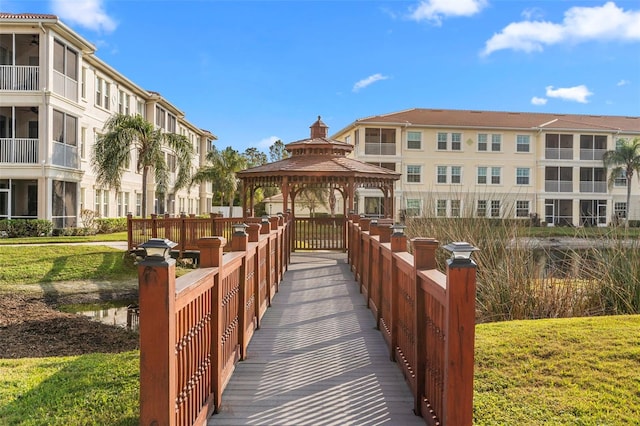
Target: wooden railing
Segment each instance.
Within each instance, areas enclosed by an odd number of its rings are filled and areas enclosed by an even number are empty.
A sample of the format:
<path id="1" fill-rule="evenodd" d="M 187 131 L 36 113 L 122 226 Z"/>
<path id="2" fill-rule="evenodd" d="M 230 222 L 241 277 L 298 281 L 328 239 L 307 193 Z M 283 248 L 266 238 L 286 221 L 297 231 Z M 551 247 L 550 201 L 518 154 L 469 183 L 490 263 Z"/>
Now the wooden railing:
<path id="1" fill-rule="evenodd" d="M 278 288 L 278 284 L 288 264 L 290 243 L 290 222 L 285 218 L 273 218 L 267 226 L 255 223 L 249 224 L 248 233 L 233 234 L 231 242 L 231 251 L 223 254 L 226 243 L 225 237 L 203 237 L 197 241 L 201 268 L 176 279 L 174 259 L 148 257 L 138 265 L 140 315 L 139 320 L 140 342 L 140 425 L 183 425 L 204 424 L 211 413 L 219 409 L 223 391 L 234 369 L 236 362 L 246 357 L 246 348 Z"/>
<path id="2" fill-rule="evenodd" d="M 348 259 L 360 288 L 390 349 L 390 359 L 397 361 L 414 395 L 414 411 L 430 425 L 444 425 L 465 426 L 472 424 L 473 410 L 473 381 L 476 275 L 476 264 L 472 261 L 448 261 L 446 274 L 437 270 L 435 255 L 438 243 L 435 239 L 419 238 L 411 240 L 413 255 L 407 252 L 407 240 L 404 234 L 392 234 L 390 224 L 382 220 L 374 226 L 370 220 L 353 216 L 348 223 L 349 248 Z"/>
<path id="3" fill-rule="evenodd" d="M 294 241 L 294 250 L 345 250 L 346 233 L 346 221 L 344 217 L 325 218 L 295 218 L 294 223 L 295 236 Z"/>
<path id="4" fill-rule="evenodd" d="M 198 218 L 193 215 L 189 216 L 183 215 L 176 217 L 152 215 L 147 219 L 134 218 L 130 213 L 127 217 L 128 227 L 128 250 L 132 251 L 151 238 L 166 238 L 178 244 L 175 248 L 179 253 L 179 257 L 183 256 L 186 251 L 198 251 L 197 241 L 203 237 L 215 235 L 223 237 L 230 241 L 233 232 L 232 224 L 243 222 L 243 218 L 224 218 L 212 213 L 209 218 Z"/>

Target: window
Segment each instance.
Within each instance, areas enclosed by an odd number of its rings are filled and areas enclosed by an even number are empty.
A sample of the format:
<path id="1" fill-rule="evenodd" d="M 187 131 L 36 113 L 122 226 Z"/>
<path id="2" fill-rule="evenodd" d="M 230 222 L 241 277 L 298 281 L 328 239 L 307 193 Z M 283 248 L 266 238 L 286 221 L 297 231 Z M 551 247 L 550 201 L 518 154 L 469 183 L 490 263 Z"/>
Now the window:
<path id="1" fill-rule="evenodd" d="M 109 190 L 103 190 L 102 193 L 103 197 L 102 212 L 102 217 L 108 217 L 109 215 Z"/>
<path id="2" fill-rule="evenodd" d="M 166 130 L 171 133 L 175 133 L 176 131 L 176 116 L 175 116 L 171 114 L 167 114 L 167 126 Z"/>
<path id="3" fill-rule="evenodd" d="M 530 152 L 530 136 L 528 135 L 517 135 L 516 138 L 516 151 L 519 152 Z"/>
<path id="4" fill-rule="evenodd" d="M 620 172 L 615 178 L 614 182 L 614 186 L 619 187 L 627 187 L 626 170 L 622 169 Z"/>
<path id="5" fill-rule="evenodd" d="M 87 70 L 84 66 L 81 71 L 81 97 L 84 99 L 86 99 L 86 72 Z"/>
<path id="6" fill-rule="evenodd" d="M 476 211 L 476 216 L 481 217 L 486 217 L 487 215 L 487 200 L 477 200 Z"/>
<path id="7" fill-rule="evenodd" d="M 446 150 L 447 148 L 447 133 L 440 133 L 440 131 L 437 135 L 437 149 L 440 150 Z"/>
<path id="8" fill-rule="evenodd" d="M 129 201 L 130 193 L 128 192 L 119 192 L 117 195 L 117 213 L 118 217 L 122 217 L 126 216 L 129 211 Z"/>
<path id="9" fill-rule="evenodd" d="M 477 184 L 487 184 L 487 167 L 478 167 L 477 170 Z"/>
<path id="10" fill-rule="evenodd" d="M 396 163 L 378 162 L 365 162 L 368 164 L 374 165 L 380 167 L 393 171 L 397 170 L 396 169 Z"/>
<path id="11" fill-rule="evenodd" d="M 141 193 L 137 193 L 135 194 L 136 198 L 136 206 L 135 211 L 136 216 L 141 217 L 142 215 L 142 195 Z"/>
<path id="12" fill-rule="evenodd" d="M 449 138 L 449 134 L 444 132 L 437 132 L 437 150 L 447 150 Z M 451 150 L 457 151 L 461 151 L 462 147 L 462 133 L 452 133 L 450 138 L 451 142 Z"/>
<path id="13" fill-rule="evenodd" d="M 167 154 L 167 166 L 169 171 L 173 173 L 177 172 L 176 171 L 176 156 L 173 154 Z"/>
<path id="14" fill-rule="evenodd" d="M 111 86 L 108 82 L 104 81 L 104 85 L 103 94 L 104 100 L 103 107 L 108 110 L 110 109 L 110 86 Z"/>
<path id="15" fill-rule="evenodd" d="M 491 170 L 491 184 L 493 184 L 497 185 L 501 183 L 501 168 L 499 167 L 492 167 Z"/>
<path id="16" fill-rule="evenodd" d="M 443 200 L 439 199 L 437 200 L 436 211 L 436 216 L 441 217 L 446 217 L 447 205 L 447 200 Z"/>
<path id="17" fill-rule="evenodd" d="M 492 141 L 491 145 L 491 149 L 493 152 L 497 152 L 501 151 L 501 144 L 502 136 L 499 134 L 492 134 L 491 137 L 491 141 Z"/>
<path id="18" fill-rule="evenodd" d="M 573 159 L 573 134 L 545 134 L 545 159 Z"/>
<path id="19" fill-rule="evenodd" d="M 77 183 L 54 180 L 52 182 L 52 216 L 53 226 L 57 228 L 72 227 L 77 226 L 76 220 L 77 216 Z"/>
<path id="20" fill-rule="evenodd" d="M 53 110 L 53 137 L 55 141 L 68 145 L 77 146 L 77 118 L 56 110 Z"/>
<path id="21" fill-rule="evenodd" d="M 420 183 L 421 181 L 421 166 L 417 165 L 408 165 L 407 168 L 407 182 L 412 183 Z"/>
<path id="22" fill-rule="evenodd" d="M 452 200 L 450 201 L 451 205 L 451 217 L 460 217 L 461 209 L 461 201 L 459 200 Z"/>
<path id="23" fill-rule="evenodd" d="M 530 169 L 528 168 L 517 168 L 516 171 L 516 184 L 521 185 L 529 185 L 530 183 Z"/>
<path id="24" fill-rule="evenodd" d="M 54 42 L 54 70 L 77 82 L 77 69 L 78 61 L 76 52 L 70 49 L 60 41 L 56 40 Z"/>
<path id="25" fill-rule="evenodd" d="M 141 116 L 141 117 L 146 118 L 145 108 L 145 104 L 144 101 L 137 101 L 136 106 L 136 113 Z"/>
<path id="26" fill-rule="evenodd" d="M 479 134 L 477 135 L 478 151 L 487 151 L 487 147 L 488 135 L 486 134 Z"/>
<path id="27" fill-rule="evenodd" d="M 447 167 L 445 166 L 437 166 L 437 183 L 447 183 Z"/>
<path id="28" fill-rule="evenodd" d="M 96 90 L 95 100 L 95 104 L 98 106 L 102 106 L 102 102 L 103 96 L 102 97 L 103 83 L 103 79 L 101 78 L 96 76 L 95 88 Z"/>
<path id="29" fill-rule="evenodd" d="M 492 200 L 491 203 L 491 207 L 490 216 L 493 218 L 500 217 L 500 201 L 498 200 Z"/>
<path id="30" fill-rule="evenodd" d="M 95 192 L 94 210 L 98 216 L 100 216 L 102 199 L 102 190 L 100 189 L 96 189 Z"/>
<path id="31" fill-rule="evenodd" d="M 626 206 L 627 206 L 626 202 L 615 202 L 614 205 L 614 214 L 616 218 L 622 219 L 626 218 L 626 213 L 627 209 Z"/>
<path id="32" fill-rule="evenodd" d="M 396 155 L 396 149 L 395 144 L 396 142 L 396 129 L 372 128 L 365 128 L 365 155 Z M 358 143 L 358 136 L 356 133 L 356 146 Z"/>
<path id="33" fill-rule="evenodd" d="M 451 183 L 454 184 L 460 184 L 461 182 L 461 167 L 459 166 L 452 166 L 451 169 Z"/>
<path id="34" fill-rule="evenodd" d="M 81 141 L 80 150 L 81 158 L 84 159 L 86 158 L 86 136 L 87 130 L 84 126 L 81 129 L 81 138 L 80 143 Z"/>
<path id="35" fill-rule="evenodd" d="M 162 107 L 156 106 L 156 125 L 160 128 L 164 129 L 165 128 L 166 112 Z"/>
<path id="36" fill-rule="evenodd" d="M 516 203 L 516 217 L 521 218 L 525 217 L 529 217 L 529 203 L 531 203 L 527 200 L 517 200 Z"/>
<path id="37" fill-rule="evenodd" d="M 419 199 L 407 199 L 406 202 L 406 215 L 409 216 L 419 216 L 421 213 L 421 200 Z"/>
<path id="38" fill-rule="evenodd" d="M 407 149 L 421 149 L 421 133 L 419 132 L 408 132 L 407 135 Z"/>
<path id="39" fill-rule="evenodd" d="M 125 95 L 124 91 L 120 90 L 119 92 L 118 101 L 118 111 L 120 114 L 124 114 L 124 107 Z"/>
<path id="40" fill-rule="evenodd" d="M 451 148 L 453 150 L 460 151 L 461 149 L 461 144 L 462 134 L 460 133 L 452 133 L 451 135 L 451 139 L 452 143 Z"/>

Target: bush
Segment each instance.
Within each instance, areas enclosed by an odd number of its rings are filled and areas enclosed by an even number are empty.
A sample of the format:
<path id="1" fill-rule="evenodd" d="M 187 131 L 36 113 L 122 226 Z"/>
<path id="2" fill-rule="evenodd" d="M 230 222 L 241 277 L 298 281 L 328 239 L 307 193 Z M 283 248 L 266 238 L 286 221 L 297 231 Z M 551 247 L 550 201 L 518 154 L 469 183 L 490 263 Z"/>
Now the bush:
<path id="1" fill-rule="evenodd" d="M 126 231 L 127 229 L 127 218 L 99 218 L 95 219 L 96 226 L 98 234 L 105 234 Z"/>
<path id="2" fill-rule="evenodd" d="M 4 220 L 0 220 L 0 233 L 10 238 L 31 237 L 47 236 L 50 235 L 53 227 L 52 222 L 47 220 L 35 219 L 6 219 Z"/>
<path id="3" fill-rule="evenodd" d="M 95 235 L 96 233 L 95 229 L 91 228 L 79 227 L 69 227 L 65 228 L 54 228 L 51 236 L 80 236 Z"/>

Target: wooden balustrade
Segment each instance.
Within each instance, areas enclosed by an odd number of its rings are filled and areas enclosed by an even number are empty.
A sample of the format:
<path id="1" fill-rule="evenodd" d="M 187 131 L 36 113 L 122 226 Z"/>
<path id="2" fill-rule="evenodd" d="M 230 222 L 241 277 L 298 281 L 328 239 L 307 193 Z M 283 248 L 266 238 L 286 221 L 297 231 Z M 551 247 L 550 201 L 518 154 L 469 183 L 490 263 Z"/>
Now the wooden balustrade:
<path id="1" fill-rule="evenodd" d="M 414 395 L 414 412 L 425 419 L 427 425 L 443 425 L 466 426 L 472 424 L 473 406 L 473 375 L 475 320 L 476 266 L 474 262 L 448 261 L 446 274 L 437 270 L 435 255 L 438 243 L 435 239 L 419 238 L 411 240 L 413 254 L 407 253 L 407 238 L 402 234 L 391 234 L 389 224 L 384 222 L 372 223 L 370 219 L 352 217 L 348 224 L 349 253 L 348 259 L 360 288 L 389 347 L 391 359 L 397 361 Z"/>
<path id="2" fill-rule="evenodd" d="M 290 241 L 290 221 L 287 215 L 283 220 L 270 223 L 266 233 L 260 233 L 261 224 L 249 224 L 249 233 L 233 234 L 230 246 L 223 236 L 201 236 L 200 222 L 161 220 L 142 222 L 161 237 L 172 234 L 181 224 L 186 224 L 190 238 L 198 237 L 196 246 L 200 253 L 200 269 L 175 279 L 175 260 L 146 258 L 138 265 L 140 316 L 139 320 L 140 340 L 140 425 L 183 425 L 204 424 L 211 413 L 219 409 L 223 391 L 231 376 L 237 361 L 246 358 L 246 348 L 272 299 L 289 259 Z M 223 253 L 228 245 L 233 251 Z"/>
<path id="3" fill-rule="evenodd" d="M 232 234 L 232 225 L 243 220 L 242 218 L 224 218 L 212 212 L 208 218 L 183 215 L 176 217 L 151 215 L 151 218 L 135 218 L 129 213 L 127 217 L 128 227 L 128 250 L 132 251 L 151 238 L 166 238 L 178 244 L 175 248 L 181 258 L 188 251 L 198 251 L 198 242 L 200 238 L 214 235 L 221 236 L 229 240 Z"/>

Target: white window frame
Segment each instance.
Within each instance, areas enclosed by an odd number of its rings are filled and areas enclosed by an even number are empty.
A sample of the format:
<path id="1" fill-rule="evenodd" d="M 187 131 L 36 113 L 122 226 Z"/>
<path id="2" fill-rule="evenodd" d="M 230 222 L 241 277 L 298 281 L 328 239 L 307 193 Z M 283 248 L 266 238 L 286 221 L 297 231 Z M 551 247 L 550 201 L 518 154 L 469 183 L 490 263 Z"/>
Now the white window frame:
<path id="1" fill-rule="evenodd" d="M 489 206 L 490 204 L 489 213 L 491 218 L 500 218 L 501 216 L 502 203 L 498 200 L 491 200 Z M 497 212 L 496 210 L 497 207 Z"/>
<path id="2" fill-rule="evenodd" d="M 516 168 L 516 185 L 520 185 L 520 186 L 524 185 L 526 186 L 530 185 L 531 178 L 530 177 L 530 168 L 521 167 L 517 167 L 519 168 Z M 520 182 L 520 180 L 523 180 L 526 179 L 526 182 Z"/>
<path id="3" fill-rule="evenodd" d="M 489 167 L 485 166 L 479 166 L 477 167 L 476 180 L 476 184 L 481 185 L 487 185 L 489 180 L 488 179 L 488 171 Z M 484 178 L 484 182 L 481 182 L 481 178 Z M 483 173 L 480 172 L 483 171 Z"/>
<path id="4" fill-rule="evenodd" d="M 491 185 L 501 185 L 502 181 L 501 180 L 501 167 L 491 167 L 491 179 L 490 181 Z M 494 182 L 494 178 L 496 178 L 497 176 L 497 182 Z"/>
<path id="5" fill-rule="evenodd" d="M 422 166 L 420 165 L 411 164 L 406 166 L 406 182 L 409 183 L 422 183 Z M 410 176 L 416 176 L 417 174 L 418 179 L 417 181 L 413 180 L 410 180 Z"/>
<path id="6" fill-rule="evenodd" d="M 436 166 L 436 184 L 446 184 L 449 182 L 448 179 L 448 167 L 446 166 Z M 442 180 L 440 179 L 443 178 Z"/>
<path id="7" fill-rule="evenodd" d="M 436 217 L 447 217 L 448 205 L 448 200 L 444 199 L 437 199 L 436 202 L 436 213 L 435 211 Z"/>
<path id="8" fill-rule="evenodd" d="M 422 133 L 420 132 L 408 131 L 407 134 L 407 149 L 410 150 L 421 150 L 422 148 Z M 417 143 L 417 146 L 412 146 L 412 143 L 415 144 Z"/>
<path id="9" fill-rule="evenodd" d="M 488 134 L 484 133 L 481 133 L 477 134 L 477 151 L 482 152 L 487 152 L 488 148 Z"/>
<path id="10" fill-rule="evenodd" d="M 476 216 L 479 217 L 487 217 L 489 204 L 488 200 L 477 200 L 476 203 Z"/>
<path id="11" fill-rule="evenodd" d="M 501 152 L 502 148 L 502 135 L 500 134 L 491 134 L 491 151 L 494 152 Z M 496 150 L 496 146 L 497 144 L 497 148 Z"/>
<path id="12" fill-rule="evenodd" d="M 462 145 L 463 133 L 453 132 L 451 134 L 451 150 L 454 151 L 462 151 Z"/>
<path id="13" fill-rule="evenodd" d="M 453 184 L 462 184 L 462 166 L 450 166 L 450 183 Z M 456 170 L 460 173 L 455 174 L 454 175 L 454 170 Z M 455 181 L 454 177 L 457 177 L 457 181 Z"/>
<path id="14" fill-rule="evenodd" d="M 515 210 L 516 218 L 528 218 L 530 214 L 530 201 L 528 200 L 516 200 L 516 208 Z"/>
<path id="15" fill-rule="evenodd" d="M 405 204 L 406 208 L 407 216 L 421 216 L 422 208 L 422 199 L 406 199 Z"/>
<path id="16" fill-rule="evenodd" d="M 531 141 L 530 135 L 516 135 L 516 152 L 519 153 L 530 153 L 531 146 L 530 139 Z M 526 147 L 526 151 L 525 149 L 521 149 L 521 147 Z"/>

